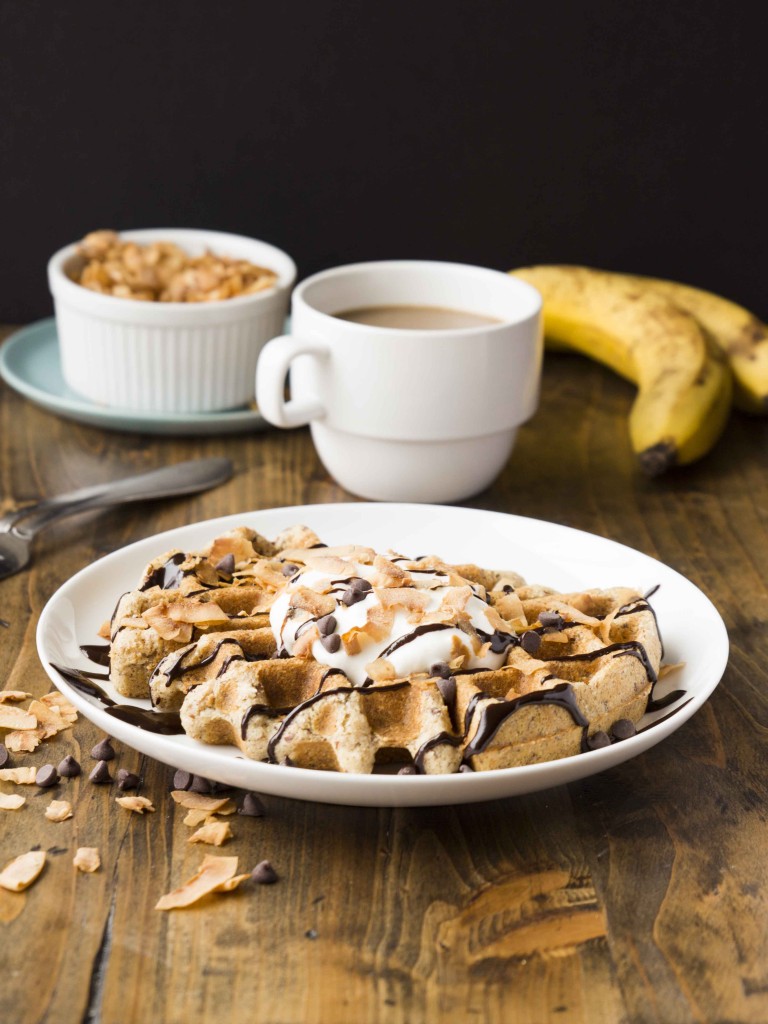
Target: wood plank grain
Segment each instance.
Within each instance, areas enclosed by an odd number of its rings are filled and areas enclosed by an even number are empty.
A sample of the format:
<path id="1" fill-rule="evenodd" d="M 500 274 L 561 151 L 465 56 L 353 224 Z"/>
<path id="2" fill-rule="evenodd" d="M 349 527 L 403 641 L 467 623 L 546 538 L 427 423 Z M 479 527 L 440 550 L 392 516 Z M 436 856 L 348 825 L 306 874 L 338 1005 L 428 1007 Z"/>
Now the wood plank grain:
<path id="1" fill-rule="evenodd" d="M 142 818 L 115 807 L 113 787 L 96 787 L 83 778 L 57 787 L 76 807 L 73 820 L 54 825 L 42 816 L 51 795 L 30 787 L 28 807 L 0 816 L 0 862 L 39 843 L 50 852 L 44 875 L 25 895 L 0 894 L 0 921 L 6 969 L 0 991 L 0 1019 L 29 1024 L 89 1021 L 232 1022 L 413 1024 L 420 1021 L 620 1022 L 763 1021 L 768 1018 L 766 828 L 768 797 L 764 767 L 768 740 L 768 540 L 768 423 L 735 415 L 716 451 L 700 463 L 658 481 L 637 476 L 625 431 L 631 388 L 582 359 L 547 355 L 541 410 L 521 429 L 517 448 L 497 484 L 465 505 L 548 519 L 603 534 L 659 557 L 701 585 L 723 613 L 734 646 L 725 679 L 706 707 L 672 737 L 635 760 L 582 782 L 513 800 L 464 807 L 378 811 L 269 799 L 266 819 L 234 819 L 235 838 L 220 852 L 237 854 L 244 870 L 268 858 L 281 876 L 279 883 L 216 896 L 185 912 L 161 913 L 152 909 L 158 897 L 192 874 L 202 857 L 169 794 L 171 770 L 122 747 L 116 764 L 138 770 L 158 811 Z M 227 485 L 188 500 L 101 512 L 62 522 L 39 537 L 31 570 L 0 583 L 0 685 L 42 693 L 49 689 L 33 643 L 37 615 L 54 589 L 82 566 L 123 544 L 183 523 L 256 508 L 353 499 L 323 473 L 306 430 L 188 439 L 112 433 L 74 424 L 45 413 L 0 386 L 0 500 L 3 509 L 69 488 L 201 455 L 230 455 L 238 471 Z M 84 720 L 46 745 L 46 761 L 72 753 L 86 764 L 99 733 Z M 70 862 L 77 845 L 98 845 L 104 863 L 96 875 L 78 875 Z M 43 764 L 42 751 L 16 760 Z"/>

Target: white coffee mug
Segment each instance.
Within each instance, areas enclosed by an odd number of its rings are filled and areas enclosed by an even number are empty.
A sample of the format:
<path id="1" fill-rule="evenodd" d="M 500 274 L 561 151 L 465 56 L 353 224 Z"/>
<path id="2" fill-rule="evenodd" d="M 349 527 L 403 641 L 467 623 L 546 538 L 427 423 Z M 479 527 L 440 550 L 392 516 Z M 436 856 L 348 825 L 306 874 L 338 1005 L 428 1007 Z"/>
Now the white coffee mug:
<path id="1" fill-rule="evenodd" d="M 324 467 L 346 489 L 365 498 L 394 501 L 445 502 L 466 498 L 486 488 L 501 471 L 512 449 L 518 426 L 533 415 L 538 403 L 542 353 L 541 297 L 529 284 L 498 271 L 453 263 L 425 261 L 381 261 L 342 266 L 309 277 L 293 291 L 291 335 L 273 339 L 262 349 L 257 368 L 257 406 L 268 421 L 284 429 L 310 423 L 313 440 Z M 361 308 L 386 306 L 438 307 L 477 314 L 497 321 L 453 329 L 417 329 L 375 326 L 339 319 L 335 314 Z M 285 400 L 285 382 L 290 370 L 291 399 Z"/>

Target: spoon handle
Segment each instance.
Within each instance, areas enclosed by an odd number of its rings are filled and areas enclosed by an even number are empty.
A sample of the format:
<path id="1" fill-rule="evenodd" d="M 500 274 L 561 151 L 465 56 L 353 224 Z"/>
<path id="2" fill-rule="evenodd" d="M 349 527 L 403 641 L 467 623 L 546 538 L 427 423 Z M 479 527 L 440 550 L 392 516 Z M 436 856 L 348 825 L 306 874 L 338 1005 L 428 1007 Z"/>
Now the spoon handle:
<path id="1" fill-rule="evenodd" d="M 45 500 L 22 509 L 5 518 L 0 526 L 0 532 L 11 530 L 18 536 L 30 539 L 48 524 L 62 517 L 92 509 L 128 503 L 192 494 L 223 483 L 232 476 L 233 468 L 230 459 L 218 457 L 201 460 L 191 460 L 116 481 L 91 486 Z"/>

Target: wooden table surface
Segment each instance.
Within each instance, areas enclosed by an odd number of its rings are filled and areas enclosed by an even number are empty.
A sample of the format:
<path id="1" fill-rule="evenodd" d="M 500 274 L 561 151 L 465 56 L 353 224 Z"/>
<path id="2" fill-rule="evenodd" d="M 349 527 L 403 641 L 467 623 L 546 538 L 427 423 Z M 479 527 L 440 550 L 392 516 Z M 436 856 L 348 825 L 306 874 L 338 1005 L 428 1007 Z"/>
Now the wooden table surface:
<path id="1" fill-rule="evenodd" d="M 533 795 L 482 804 L 428 809 L 357 809 L 266 798 L 267 817 L 235 821 L 236 838 L 219 852 L 239 855 L 242 870 L 269 858 L 281 877 L 273 886 L 248 886 L 184 912 L 162 913 L 152 909 L 158 897 L 192 874 L 202 857 L 169 794 L 172 770 L 119 745 L 118 765 L 138 770 L 158 812 L 141 818 L 116 808 L 113 791 L 80 778 L 58 788 L 74 805 L 74 818 L 56 825 L 42 816 L 51 793 L 26 786 L 27 807 L 0 815 L 0 864 L 38 844 L 50 852 L 44 875 L 23 896 L 0 891 L 0 1020 L 7 1022 L 242 1022 L 343 1024 L 437 1022 L 765 1022 L 768 1018 L 768 538 L 768 422 L 734 414 L 720 444 L 703 462 L 661 480 L 642 479 L 633 467 L 625 426 L 632 388 L 579 357 L 547 355 L 541 409 L 520 434 L 517 448 L 497 484 L 466 505 L 556 521 L 610 537 L 665 561 L 705 590 L 724 617 L 733 646 L 726 675 L 706 706 L 668 739 L 634 760 L 586 780 Z M 231 482 L 201 496 L 90 514 L 52 526 L 38 539 L 31 569 L 0 583 L 0 686 L 42 694 L 51 689 L 35 652 L 35 625 L 47 598 L 73 573 L 116 548 L 161 530 L 227 513 L 284 505 L 350 500 L 321 468 L 306 430 L 180 439 L 101 431 L 49 415 L 0 385 L 0 512 L 65 490 L 202 455 L 228 455 L 237 467 Z M 14 763 L 55 763 L 68 752 L 84 762 L 100 734 L 81 716 L 74 728 Z M 103 868 L 92 876 L 74 872 L 71 855 L 78 846 L 98 846 Z"/>

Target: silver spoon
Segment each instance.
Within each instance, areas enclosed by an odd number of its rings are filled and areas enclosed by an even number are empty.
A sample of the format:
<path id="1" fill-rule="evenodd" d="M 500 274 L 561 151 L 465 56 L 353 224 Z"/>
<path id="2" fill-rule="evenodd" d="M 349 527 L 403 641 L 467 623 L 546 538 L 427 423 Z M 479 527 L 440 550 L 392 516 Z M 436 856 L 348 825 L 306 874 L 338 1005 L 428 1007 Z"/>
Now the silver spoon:
<path id="1" fill-rule="evenodd" d="M 0 517 L 0 580 L 23 569 L 29 563 L 31 541 L 40 530 L 59 518 L 92 509 L 134 502 L 192 494 L 223 483 L 232 476 L 233 466 L 228 458 L 211 458 L 202 460 L 191 460 L 116 481 L 92 486 L 48 499 Z"/>

